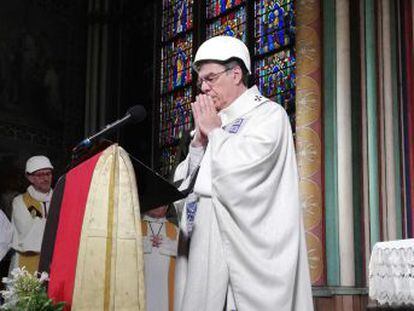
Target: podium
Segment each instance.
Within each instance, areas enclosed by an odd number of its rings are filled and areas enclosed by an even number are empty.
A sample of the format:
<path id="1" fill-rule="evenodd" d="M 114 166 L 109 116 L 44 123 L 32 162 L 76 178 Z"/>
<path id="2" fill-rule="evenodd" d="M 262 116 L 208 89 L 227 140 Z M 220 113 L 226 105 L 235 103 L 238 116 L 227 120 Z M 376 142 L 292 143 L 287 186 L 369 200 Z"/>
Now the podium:
<path id="1" fill-rule="evenodd" d="M 122 148 L 114 144 L 101 151 L 70 169 L 65 175 L 60 178 L 55 188 L 44 236 L 42 247 L 39 271 L 45 271 L 50 273 L 48 296 L 56 301 L 66 301 L 66 310 L 145 310 L 145 293 L 140 212 L 180 199 L 184 196 L 176 188 L 139 161 L 130 157 Z"/>

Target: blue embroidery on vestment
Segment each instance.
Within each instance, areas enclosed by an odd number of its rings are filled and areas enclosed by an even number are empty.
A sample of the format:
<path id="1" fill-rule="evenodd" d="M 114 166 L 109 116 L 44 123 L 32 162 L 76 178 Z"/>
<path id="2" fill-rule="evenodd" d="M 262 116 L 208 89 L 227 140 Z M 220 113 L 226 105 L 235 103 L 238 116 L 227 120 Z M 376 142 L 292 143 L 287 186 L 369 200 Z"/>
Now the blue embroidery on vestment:
<path id="1" fill-rule="evenodd" d="M 240 119 L 237 119 L 231 124 L 227 127 L 226 128 L 229 133 L 233 133 L 233 134 L 238 132 L 244 121 L 244 119 L 242 118 L 238 118 Z"/>
<path id="2" fill-rule="evenodd" d="M 193 228 L 194 223 L 195 215 L 197 211 L 197 204 L 196 197 L 193 195 L 195 194 L 190 194 L 189 197 L 190 200 L 186 203 L 187 229 L 188 235 L 191 235 Z"/>

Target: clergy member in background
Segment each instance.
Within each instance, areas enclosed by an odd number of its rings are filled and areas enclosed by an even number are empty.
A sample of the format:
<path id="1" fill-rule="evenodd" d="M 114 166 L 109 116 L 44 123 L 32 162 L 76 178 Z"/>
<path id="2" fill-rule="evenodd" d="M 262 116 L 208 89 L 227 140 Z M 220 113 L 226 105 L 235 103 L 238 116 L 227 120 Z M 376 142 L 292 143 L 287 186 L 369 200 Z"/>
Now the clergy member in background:
<path id="1" fill-rule="evenodd" d="M 5 257 L 9 252 L 12 236 L 12 229 L 11 224 L 4 212 L 0 208 L 0 280 L 7 275 L 9 261 L 5 259 L 10 256 Z M 0 281 L 0 291 L 4 289 L 4 284 Z M 0 297 L 0 306 L 3 301 L 3 297 Z"/>
<path id="2" fill-rule="evenodd" d="M 8 252 L 10 248 L 11 238 L 12 240 L 12 229 L 10 221 L 2 210 L 0 210 L 0 262 L 1 262 Z"/>
<path id="3" fill-rule="evenodd" d="M 145 277 L 146 293 L 147 311 L 164 311 L 173 310 L 175 257 L 177 252 L 177 238 L 178 234 L 177 229 L 173 223 L 167 220 L 166 215 L 168 206 L 162 206 L 145 213 L 142 222 L 143 247 L 144 251 Z"/>
<path id="4" fill-rule="evenodd" d="M 10 268 L 10 272 L 13 268 L 25 266 L 28 271 L 32 273 L 38 270 L 39 259 L 44 230 L 51 200 L 53 191 L 51 187 L 53 167 L 49 159 L 44 156 L 40 155 L 29 158 L 26 163 L 25 175 L 30 184 L 26 192 L 15 197 L 12 204 L 12 222 L 13 232 L 12 247 L 15 251 Z"/>

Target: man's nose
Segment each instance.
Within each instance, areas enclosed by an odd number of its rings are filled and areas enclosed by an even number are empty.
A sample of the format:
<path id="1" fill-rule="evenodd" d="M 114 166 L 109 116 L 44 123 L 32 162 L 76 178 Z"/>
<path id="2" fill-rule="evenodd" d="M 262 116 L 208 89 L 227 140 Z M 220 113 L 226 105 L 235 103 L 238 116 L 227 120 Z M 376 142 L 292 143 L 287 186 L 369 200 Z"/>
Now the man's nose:
<path id="1" fill-rule="evenodd" d="M 211 88 L 209 84 L 205 81 L 202 81 L 201 87 L 201 91 L 205 94 L 211 90 Z"/>

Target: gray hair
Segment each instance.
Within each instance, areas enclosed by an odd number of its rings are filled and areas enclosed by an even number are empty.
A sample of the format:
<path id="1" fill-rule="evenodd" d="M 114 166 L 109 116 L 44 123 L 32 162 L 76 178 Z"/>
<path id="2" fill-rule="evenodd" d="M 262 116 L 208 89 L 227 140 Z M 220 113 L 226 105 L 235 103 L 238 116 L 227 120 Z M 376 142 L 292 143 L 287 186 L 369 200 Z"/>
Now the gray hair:
<path id="1" fill-rule="evenodd" d="M 246 87 L 248 86 L 248 82 L 249 76 L 248 71 L 245 66 L 240 60 L 233 58 L 223 63 L 223 64 L 227 70 L 228 68 L 229 70 L 237 66 L 238 66 L 241 68 L 242 72 L 242 82 Z"/>

